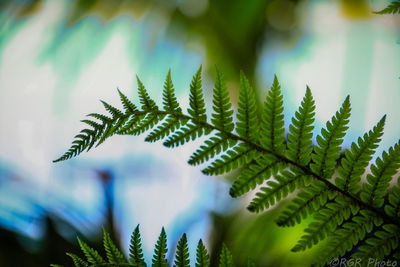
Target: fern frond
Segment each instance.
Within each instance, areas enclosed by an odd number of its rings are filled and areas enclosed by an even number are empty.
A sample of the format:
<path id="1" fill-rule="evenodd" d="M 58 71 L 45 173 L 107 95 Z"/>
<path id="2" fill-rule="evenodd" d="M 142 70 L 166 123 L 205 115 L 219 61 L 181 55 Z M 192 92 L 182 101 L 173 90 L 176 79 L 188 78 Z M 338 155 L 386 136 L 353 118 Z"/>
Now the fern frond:
<path id="1" fill-rule="evenodd" d="M 207 175 L 219 175 L 224 173 L 229 172 L 246 164 L 247 164 L 259 154 L 259 153 L 245 143 L 241 143 L 232 149 L 228 150 L 226 154 L 222 155 L 220 159 L 217 159 L 209 165 L 209 166 L 202 170 L 203 173 Z"/>
<path id="2" fill-rule="evenodd" d="M 382 226 L 382 230 L 375 232 L 374 236 L 367 239 L 364 245 L 360 246 L 358 251 L 353 254 L 353 258 L 359 258 L 363 260 L 361 261 L 366 261 L 371 258 L 378 260 L 382 260 L 386 256 L 388 255 L 399 246 L 400 230 L 399 226 L 392 224 L 387 224 Z"/>
<path id="3" fill-rule="evenodd" d="M 108 232 L 106 232 L 103 228 L 103 240 L 104 246 L 109 263 L 116 264 L 121 264 L 126 263 L 126 261 L 122 253 L 116 246 L 111 239 L 111 238 Z"/>
<path id="4" fill-rule="evenodd" d="M 152 100 L 148 94 L 148 93 L 138 76 L 137 77 L 138 86 L 139 98 L 140 102 L 142 105 L 142 109 L 145 111 L 151 111 L 158 110 L 158 107 L 154 101 L 155 100 Z"/>
<path id="5" fill-rule="evenodd" d="M 311 92 L 307 85 L 306 93 L 302 101 L 298 111 L 295 113 L 295 117 L 292 118 L 292 123 L 289 127 L 288 140 L 287 146 L 288 148 L 286 154 L 288 158 L 294 162 L 298 163 L 302 166 L 306 166 L 310 162 L 311 158 L 312 148 L 312 132 L 314 128 L 313 124 L 314 120 L 315 111 L 315 104 Z"/>
<path id="6" fill-rule="evenodd" d="M 120 98 L 120 99 L 125 110 L 126 114 L 136 114 L 138 112 L 138 108 L 130 101 L 126 95 L 122 93 L 118 88 L 117 90 L 119 94 Z"/>
<path id="7" fill-rule="evenodd" d="M 135 126 L 131 128 L 126 130 L 125 134 L 134 135 L 139 135 L 152 128 L 158 123 L 165 117 L 165 114 L 153 113 L 149 113 L 148 115 L 138 122 Z"/>
<path id="8" fill-rule="evenodd" d="M 177 146 L 182 145 L 190 141 L 202 136 L 204 134 L 209 134 L 212 130 L 208 128 L 204 128 L 201 126 L 190 123 L 187 124 L 187 125 L 174 132 L 173 134 L 169 136 L 165 142 L 163 144 L 164 146 L 172 148 Z"/>
<path id="9" fill-rule="evenodd" d="M 208 254 L 207 250 L 203 243 L 201 239 L 200 239 L 197 246 L 196 253 L 196 262 L 195 267 L 209 267 L 210 265 L 210 258 Z"/>
<path id="10" fill-rule="evenodd" d="M 214 88 L 213 93 L 213 108 L 214 112 L 211 116 L 211 122 L 217 129 L 223 133 L 230 133 L 233 131 L 234 127 L 232 116 L 233 112 L 231 103 L 230 102 L 229 95 L 223 76 L 216 67 L 216 76 Z"/>
<path id="11" fill-rule="evenodd" d="M 259 212 L 263 210 L 268 208 L 278 202 L 289 194 L 297 189 L 302 187 L 311 181 L 311 177 L 305 175 L 300 173 L 295 173 L 288 171 L 284 171 L 279 175 L 275 176 L 276 181 L 270 181 L 267 183 L 268 187 L 262 187 L 260 192 L 257 193 L 256 196 L 249 205 L 247 209 L 253 212 Z"/>
<path id="12" fill-rule="evenodd" d="M 152 261 L 152 267 L 167 267 L 168 265 L 166 257 L 166 254 L 168 250 L 167 247 L 167 237 L 164 228 L 162 228 L 162 229 L 156 244 Z"/>
<path id="13" fill-rule="evenodd" d="M 175 254 L 175 258 L 174 267 L 190 267 L 189 252 L 188 247 L 186 234 L 183 234 L 177 245 L 176 253 Z"/>
<path id="14" fill-rule="evenodd" d="M 143 254 L 142 249 L 140 232 L 139 227 L 139 225 L 137 225 L 133 232 L 131 236 L 129 250 L 129 262 L 139 267 L 145 267 L 146 265 Z"/>
<path id="15" fill-rule="evenodd" d="M 75 267 L 89 267 L 89 263 L 88 263 L 76 255 L 72 253 L 66 253 L 73 261 Z"/>
<path id="16" fill-rule="evenodd" d="M 171 70 L 169 69 L 164 85 L 163 96 L 163 100 L 164 110 L 173 113 L 182 113 L 176 98 L 175 93 L 175 89 L 174 89 L 171 77 Z"/>
<path id="17" fill-rule="evenodd" d="M 237 117 L 238 121 L 236 125 L 236 130 L 239 136 L 245 139 L 256 143 L 258 139 L 259 122 L 256 101 L 256 96 L 254 90 L 250 85 L 248 81 L 243 72 L 241 72 L 240 76 L 239 99 Z"/>
<path id="18" fill-rule="evenodd" d="M 187 110 L 190 116 L 194 118 L 194 120 L 200 121 L 204 121 L 204 123 L 207 119 L 205 105 L 203 96 L 201 80 L 201 76 L 202 66 L 200 66 L 196 73 L 193 77 L 190 87 L 189 106 L 188 110 Z"/>
<path id="19" fill-rule="evenodd" d="M 316 139 L 318 144 L 314 149 L 315 154 L 312 155 L 313 162 L 310 166 L 311 170 L 316 174 L 324 178 L 330 178 L 333 174 L 337 159 L 339 158 L 341 147 L 345 133 L 348 128 L 347 125 L 349 121 L 350 112 L 351 110 L 349 96 L 348 96 L 342 105 L 339 111 L 332 117 L 331 121 L 327 122 L 326 127 L 321 130 L 321 135 L 318 135 Z"/>
<path id="20" fill-rule="evenodd" d="M 321 207 L 326 204 L 327 201 L 335 197 L 334 192 L 328 189 L 328 187 L 322 182 L 316 181 L 312 183 L 301 192 L 297 194 L 296 198 L 291 201 L 291 203 L 278 219 L 276 223 L 280 226 L 293 226 L 297 223 L 300 223 L 302 219 L 304 219 L 310 215 Z"/>
<path id="21" fill-rule="evenodd" d="M 167 136 L 172 132 L 179 128 L 187 123 L 188 119 L 184 118 L 178 118 L 169 115 L 165 121 L 159 126 L 150 133 L 145 139 L 145 141 L 150 142 L 158 141 L 158 140 L 162 139 Z"/>
<path id="22" fill-rule="evenodd" d="M 328 203 L 323 207 L 316 215 L 313 222 L 305 229 L 305 233 L 298 242 L 292 249 L 293 252 L 301 251 L 311 247 L 324 239 L 334 231 L 336 230 L 337 226 L 341 224 L 342 222 L 358 212 L 359 208 L 350 201 L 350 200 L 339 197 L 337 197 L 334 202 Z"/>
<path id="23" fill-rule="evenodd" d="M 400 14 L 400 1 L 392 1 L 387 7 L 380 11 L 376 12 L 373 13 L 377 14 Z"/>
<path id="24" fill-rule="evenodd" d="M 280 170 L 284 169 L 287 165 L 281 161 L 281 160 L 271 155 L 266 154 L 255 160 L 255 163 L 250 163 L 247 167 L 243 169 L 239 176 L 234 182 L 231 187 L 229 192 L 232 197 L 237 197 L 244 194 L 270 178 L 270 177 L 274 175 Z"/>
<path id="25" fill-rule="evenodd" d="M 337 186 L 347 192 L 356 193 L 360 190 L 359 184 L 361 177 L 369 163 L 377 147 L 381 137 L 383 134 L 383 129 L 385 121 L 386 116 L 384 116 L 374 128 L 369 132 L 364 134 L 363 138 L 359 137 L 357 145 L 354 141 L 351 146 L 351 149 L 345 151 L 345 157 L 342 159 L 341 164 L 338 169 L 339 176 L 336 178 L 335 182 Z"/>
<path id="26" fill-rule="evenodd" d="M 352 250 L 354 246 L 360 242 L 360 240 L 364 239 L 367 233 L 371 232 L 374 226 L 374 225 L 379 226 L 381 222 L 380 218 L 378 217 L 372 212 L 364 210 L 359 213 L 361 214 L 355 216 L 350 220 L 346 222 L 338 229 L 334 232 L 332 237 L 328 241 L 326 245 L 321 249 L 316 262 L 316 265 L 320 266 L 324 266 L 330 262 L 331 260 L 342 256 L 348 251 Z"/>
<path id="27" fill-rule="evenodd" d="M 275 75 L 273 84 L 270 89 L 267 96 L 262 114 L 262 119 L 260 133 L 260 142 L 262 146 L 270 151 L 274 152 L 278 154 L 282 154 L 284 150 L 284 134 L 285 130 L 284 127 L 283 102 L 283 98 L 278 80 L 276 75 Z"/>
<path id="28" fill-rule="evenodd" d="M 381 207 L 384 203 L 384 197 L 387 193 L 387 190 L 390 184 L 392 178 L 400 167 L 400 141 L 394 146 L 389 149 L 388 153 L 384 151 L 381 157 L 376 159 L 375 164 L 371 166 L 371 174 L 367 174 L 367 182 L 363 184 L 363 191 L 360 195 L 361 200 L 377 208 Z M 397 216 L 396 214 L 391 216 Z"/>
<path id="29" fill-rule="evenodd" d="M 222 249 L 220 255 L 219 267 L 232 267 L 234 266 L 233 262 L 233 258 L 231 253 L 228 248 L 227 248 L 225 244 L 222 244 Z"/>
<path id="30" fill-rule="evenodd" d="M 82 251 L 83 251 L 86 257 L 88 262 L 95 265 L 98 264 L 104 264 L 106 263 L 96 250 L 87 245 L 85 242 L 78 238 L 78 242 Z"/>
<path id="31" fill-rule="evenodd" d="M 388 198 L 388 202 L 385 206 L 384 209 L 385 211 L 389 216 L 398 217 L 400 216 L 400 179 L 399 180 L 398 178 L 397 185 L 393 187 L 391 192 L 389 193 Z"/>
<path id="32" fill-rule="evenodd" d="M 205 141 L 203 145 L 193 153 L 188 162 L 191 165 L 197 165 L 207 161 L 223 151 L 225 151 L 230 147 L 234 146 L 236 144 L 236 140 L 229 139 L 219 135 L 216 137 L 212 137 Z"/>

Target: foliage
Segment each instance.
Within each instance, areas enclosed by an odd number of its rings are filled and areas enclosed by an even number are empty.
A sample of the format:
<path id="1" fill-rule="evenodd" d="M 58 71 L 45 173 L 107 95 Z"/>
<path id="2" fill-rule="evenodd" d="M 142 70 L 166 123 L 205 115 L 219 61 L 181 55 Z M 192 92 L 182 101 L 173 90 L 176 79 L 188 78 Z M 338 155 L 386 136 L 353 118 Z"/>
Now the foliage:
<path id="1" fill-rule="evenodd" d="M 400 14 L 400 1 L 392 1 L 387 7 L 380 11 L 373 13 L 380 14 Z"/>
<path id="2" fill-rule="evenodd" d="M 147 266 L 143 258 L 141 243 L 139 224 L 135 229 L 131 237 L 131 242 L 129 253 L 129 261 L 124 257 L 122 253 L 111 239 L 109 233 L 103 230 L 104 249 L 106 253 L 105 259 L 101 256 L 99 252 L 94 249 L 78 238 L 79 244 L 81 249 L 84 254 L 85 258 L 83 258 L 71 253 L 66 253 L 72 260 L 75 267 L 87 267 L 91 266 L 114 267 L 143 267 Z M 154 254 L 151 266 L 153 267 L 160 266 L 170 266 L 165 258 L 167 251 L 167 236 L 163 227 L 160 234 L 154 250 Z M 186 234 L 183 234 L 176 247 L 175 256 L 174 267 L 190 267 L 189 251 L 187 241 Z M 195 267 L 210 267 L 210 260 L 208 252 L 201 239 L 200 239 L 197 246 Z M 234 267 L 233 260 L 231 253 L 227 247 L 223 244 L 220 256 L 219 265 L 221 267 Z M 59 267 L 62 265 L 52 264 L 53 267 Z M 248 266 L 252 266 L 250 260 Z"/>
<path id="3" fill-rule="evenodd" d="M 315 105 L 310 88 L 306 88 L 306 93 L 288 128 L 289 134 L 285 135 L 283 99 L 280 85 L 276 75 L 261 112 L 255 106 L 255 94 L 245 76 L 241 72 L 237 115 L 235 120 L 227 89 L 222 75 L 217 69 L 213 97 L 213 112 L 208 122 L 201 87 L 201 66 L 191 82 L 188 114 L 184 114 L 176 101 L 170 72 L 168 72 L 163 93 L 163 109 L 159 109 L 155 102 L 150 98 L 143 84 L 138 78 L 140 110 L 119 91 L 124 112 L 104 102 L 103 103 L 110 115 L 94 114 L 88 115 L 98 120 L 84 120 L 90 127 L 81 131 L 75 138 L 70 149 L 56 161 L 66 160 L 101 143 L 114 134 L 125 134 L 136 135 L 152 129 L 146 140 L 151 142 L 165 138 L 164 145 L 168 147 L 178 146 L 204 135 L 210 136 L 190 157 L 189 164 L 196 165 L 212 160 L 203 171 L 207 175 L 221 174 L 241 167 L 241 172 L 229 191 L 232 197 L 238 197 L 252 190 L 259 185 L 263 185 L 248 207 L 251 212 L 261 212 L 294 192 L 295 197 L 277 221 L 279 226 L 292 226 L 313 215 L 313 219 L 292 251 L 303 251 L 328 238 L 324 245 L 324 256 L 315 264 L 324 265 L 334 257 L 350 254 L 359 258 L 373 257 L 381 259 L 398 255 L 398 241 L 400 237 L 400 185 L 389 186 L 400 166 L 400 141 L 374 162 L 365 182 L 361 179 L 367 169 L 382 136 L 386 115 L 381 119 L 373 129 L 366 133 L 341 154 L 343 139 L 347 131 L 351 110 L 350 97 L 346 98 L 341 107 L 316 137 L 316 144 L 312 144 Z M 224 262 L 230 262 L 230 255 L 223 250 Z"/>

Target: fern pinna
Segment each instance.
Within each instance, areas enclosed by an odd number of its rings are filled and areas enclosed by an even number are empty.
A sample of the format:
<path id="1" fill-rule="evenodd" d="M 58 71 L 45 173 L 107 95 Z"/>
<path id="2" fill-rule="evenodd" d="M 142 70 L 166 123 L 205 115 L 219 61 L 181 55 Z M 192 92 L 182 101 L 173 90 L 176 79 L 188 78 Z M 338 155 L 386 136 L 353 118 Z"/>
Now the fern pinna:
<path id="1" fill-rule="evenodd" d="M 75 138 L 70 149 L 56 161 L 66 160 L 98 145 L 114 134 L 127 135 L 137 135 L 151 129 L 145 140 L 151 142 L 165 138 L 164 145 L 168 147 L 176 147 L 204 135 L 211 135 L 190 157 L 189 164 L 195 165 L 211 161 L 202 171 L 208 175 L 219 175 L 241 167 L 241 172 L 231 186 L 230 193 L 231 197 L 238 197 L 262 185 L 248 207 L 251 212 L 261 212 L 292 193 L 296 194 L 277 221 L 279 226 L 293 226 L 309 216 L 315 216 L 292 251 L 303 251 L 325 239 L 323 252 L 315 265 L 324 265 L 332 258 L 345 255 L 366 259 L 373 257 L 380 259 L 399 257 L 400 217 L 400 184 L 389 187 L 400 166 L 400 142 L 393 146 L 373 163 L 365 181 L 362 180 L 382 136 L 386 115 L 381 119 L 373 129 L 366 133 L 350 146 L 340 158 L 343 139 L 347 130 L 351 111 L 350 98 L 346 98 L 341 107 L 316 137 L 316 144 L 312 144 L 315 104 L 311 91 L 307 86 L 305 95 L 285 134 L 283 96 L 276 76 L 261 111 L 257 109 L 255 92 L 242 72 L 240 78 L 239 99 L 236 120 L 222 74 L 217 69 L 213 97 L 213 112 L 209 121 L 207 118 L 201 83 L 201 66 L 194 76 L 190 86 L 189 106 L 187 115 L 183 113 L 176 99 L 170 71 L 167 75 L 162 96 L 163 108 L 159 108 L 148 94 L 142 82 L 138 79 L 141 109 L 137 108 L 125 95 L 119 92 L 124 112 L 102 101 L 109 115 L 89 114 L 93 119 L 83 120 L 89 127 L 81 131 Z"/>
<path id="2" fill-rule="evenodd" d="M 75 267 L 147 267 L 143 256 L 140 233 L 138 225 L 132 234 L 130 242 L 129 259 L 125 258 L 120 250 L 111 239 L 109 233 L 103 229 L 103 241 L 106 257 L 102 257 L 98 251 L 92 248 L 83 241 L 78 238 L 79 245 L 85 257 L 84 258 L 72 253 L 66 253 L 72 260 Z M 166 259 L 167 247 L 167 236 L 163 227 L 155 245 L 154 253 L 151 265 L 153 267 L 166 267 L 171 266 Z M 175 252 L 175 257 L 173 267 L 190 267 L 190 258 L 186 234 L 183 234 L 178 243 Z M 209 267 L 211 262 L 208 252 L 201 239 L 200 239 L 197 246 L 195 267 Z M 218 267 L 234 267 L 233 258 L 228 248 L 224 244 L 220 253 Z M 63 267 L 60 265 L 56 264 L 52 264 L 53 267 Z M 250 260 L 247 266 L 252 267 Z"/>

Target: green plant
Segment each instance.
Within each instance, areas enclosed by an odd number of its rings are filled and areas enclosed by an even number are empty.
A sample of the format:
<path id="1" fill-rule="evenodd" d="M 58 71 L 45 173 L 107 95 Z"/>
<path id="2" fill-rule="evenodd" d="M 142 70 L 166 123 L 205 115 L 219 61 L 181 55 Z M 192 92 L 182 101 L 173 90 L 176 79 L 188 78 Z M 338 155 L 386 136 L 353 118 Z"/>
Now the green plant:
<path id="1" fill-rule="evenodd" d="M 82 130 L 75 138 L 70 149 L 56 161 L 66 160 L 102 143 L 114 134 L 137 135 L 151 129 L 145 140 L 151 142 L 166 138 L 164 146 L 175 147 L 204 135 L 213 135 L 189 158 L 189 164 L 195 165 L 208 161 L 217 156 L 202 172 L 208 175 L 219 175 L 237 168 L 242 168 L 240 175 L 233 183 L 229 193 L 233 197 L 239 197 L 259 185 L 263 185 L 248 207 L 251 212 L 260 212 L 280 201 L 294 191 L 298 193 L 277 221 L 279 226 L 292 226 L 304 219 L 313 215 L 313 220 L 305 230 L 304 234 L 292 250 L 302 251 L 329 237 L 324 245 L 324 250 L 315 265 L 324 265 L 335 257 L 346 255 L 362 259 L 375 258 L 379 259 L 399 257 L 400 219 L 400 184 L 389 186 L 400 166 L 400 142 L 393 146 L 370 166 L 371 171 L 363 182 L 361 178 L 366 171 L 382 136 L 386 114 L 373 129 L 362 136 L 340 157 L 341 147 L 348 125 L 351 108 L 349 96 L 316 138 L 316 145 L 312 143 L 315 104 L 309 87 L 289 127 L 289 133 L 285 136 L 283 101 L 280 85 L 276 76 L 264 104 L 262 113 L 257 110 L 255 92 L 242 72 L 240 77 L 239 100 L 235 124 L 233 120 L 233 111 L 222 75 L 217 69 L 213 97 L 213 113 L 208 123 L 201 85 L 201 66 L 194 76 L 190 86 L 190 97 L 188 114 L 183 113 L 176 99 L 170 71 L 167 75 L 163 92 L 163 109 L 159 108 L 150 97 L 138 78 L 139 100 L 143 108 L 139 109 L 119 91 L 124 112 L 102 101 L 110 116 L 99 114 L 88 114 L 97 120 L 83 120 L 91 127 Z"/>
<path id="2" fill-rule="evenodd" d="M 380 11 L 373 13 L 380 14 L 400 14 L 400 1 L 392 1 L 387 7 Z"/>
<path id="3" fill-rule="evenodd" d="M 108 232 L 103 229 L 103 241 L 106 257 L 102 257 L 98 251 L 92 248 L 82 240 L 78 238 L 79 245 L 86 258 L 86 260 L 73 253 L 66 253 L 72 260 L 75 267 L 87 267 L 91 266 L 118 267 L 143 267 L 147 266 L 144 259 L 142 249 L 140 233 L 138 224 L 131 236 L 129 252 L 129 259 L 126 259 L 123 254 L 118 248 L 112 240 Z M 151 265 L 153 267 L 165 267 L 169 266 L 166 256 L 167 250 L 167 236 L 163 227 L 154 248 L 154 253 Z M 190 267 L 189 251 L 186 234 L 183 234 L 178 243 L 175 252 L 174 267 Z M 210 260 L 208 252 L 201 239 L 200 239 L 197 246 L 195 267 L 206 267 L 210 266 Z M 220 253 L 219 262 L 219 267 L 234 267 L 232 256 L 228 248 L 224 244 Z M 59 267 L 62 265 L 52 264 L 53 267 Z M 251 263 L 249 262 L 248 266 L 250 267 Z"/>

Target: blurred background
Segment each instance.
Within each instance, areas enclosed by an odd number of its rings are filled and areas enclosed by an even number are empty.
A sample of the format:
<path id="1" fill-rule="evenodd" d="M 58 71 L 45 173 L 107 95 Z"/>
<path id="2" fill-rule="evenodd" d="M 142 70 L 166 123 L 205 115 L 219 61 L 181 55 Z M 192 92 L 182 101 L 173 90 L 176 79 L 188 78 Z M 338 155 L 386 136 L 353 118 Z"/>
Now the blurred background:
<path id="1" fill-rule="evenodd" d="M 192 152 L 201 144 L 201 140 L 173 150 L 166 149 L 160 143 L 150 144 L 144 142 L 144 137 L 115 136 L 97 148 L 74 159 L 54 164 L 54 160 L 68 149 L 73 138 L 85 125 L 79 121 L 88 113 L 103 111 L 99 98 L 120 107 L 117 87 L 137 102 L 135 74 L 140 77 L 152 97 L 160 103 L 163 81 L 170 67 L 180 105 L 187 108 L 189 84 L 199 65 L 203 63 L 203 85 L 209 110 L 215 65 L 224 73 L 234 104 L 238 100 L 239 71 L 243 70 L 257 91 L 261 104 L 276 73 L 282 85 L 285 103 L 285 120 L 289 123 L 305 92 L 306 84 L 310 87 L 316 101 L 316 135 L 337 109 L 347 95 L 351 95 L 352 113 L 350 129 L 345 139 L 345 147 L 374 125 L 384 114 L 388 114 L 384 137 L 378 155 L 399 140 L 400 134 L 400 16 L 372 14 L 388 5 L 391 1 L 363 0 L 313 1 L 309 0 L 141 0 L 104 0 L 68 1 L 0 0 L 0 266 L 47 266 L 51 263 L 72 265 L 65 251 L 79 253 L 75 236 L 80 236 L 101 250 L 101 228 L 107 229 L 127 254 L 130 235 L 136 225 L 140 224 L 145 257 L 150 261 L 154 245 L 162 226 L 166 228 L 169 245 L 169 260 L 173 260 L 174 247 L 184 231 L 188 234 L 192 264 L 198 239 L 203 238 L 215 262 L 222 242 L 226 243 L 233 253 L 237 266 L 241 266 L 250 258 L 259 266 L 307 266 L 313 259 L 313 252 L 297 253 L 290 252 L 308 222 L 293 228 L 278 228 L 273 221 L 285 203 L 258 215 L 250 214 L 245 208 L 252 194 L 233 201 L 228 194 L 230 183 L 237 173 L 231 173 L 223 177 L 207 177 L 201 174 L 201 167 L 190 167 L 186 162 Z"/>

